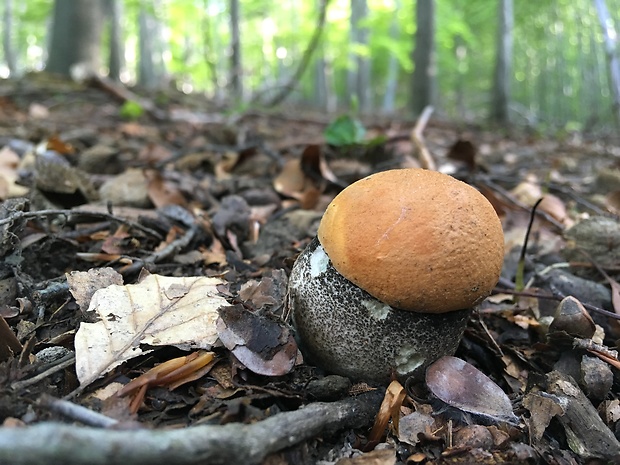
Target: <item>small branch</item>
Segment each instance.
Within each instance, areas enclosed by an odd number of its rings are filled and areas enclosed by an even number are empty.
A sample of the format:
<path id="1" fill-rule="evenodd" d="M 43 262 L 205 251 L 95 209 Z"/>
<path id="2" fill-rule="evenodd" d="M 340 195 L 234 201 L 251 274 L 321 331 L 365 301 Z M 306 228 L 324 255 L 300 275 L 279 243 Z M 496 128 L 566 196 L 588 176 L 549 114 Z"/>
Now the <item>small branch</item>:
<path id="1" fill-rule="evenodd" d="M 426 126 L 431 115 L 434 110 L 432 106 L 428 106 L 427 105 L 418 119 L 415 126 L 410 135 L 411 140 L 418 150 L 421 166 L 426 169 L 436 171 L 437 168 L 434 159 L 426 146 L 422 133 Z"/>
<path id="2" fill-rule="evenodd" d="M 93 465 L 182 465 L 198 464 L 223 465 L 242 463 L 247 464 L 258 464 L 269 455 L 319 435 L 326 435 L 342 429 L 366 427 L 372 423 L 383 397 L 382 389 L 332 403 L 312 403 L 296 411 L 280 413 L 261 421 L 251 424 L 205 425 L 173 430 L 113 430 L 54 423 L 43 423 L 22 428 L 0 428 L 0 463 L 9 463 L 13 465 L 27 465 L 35 463 L 62 463 L 66 465 L 88 464 Z"/>
<path id="3" fill-rule="evenodd" d="M 612 432 L 603 422 L 597 411 L 581 390 L 571 378 L 557 371 L 553 371 L 547 375 L 548 392 L 557 398 L 564 411 L 558 418 L 566 433 L 569 447 L 581 457 L 596 457 L 616 462 L 620 457 L 620 444 Z"/>
<path id="4" fill-rule="evenodd" d="M 56 398 L 43 393 L 37 404 L 39 406 L 60 414 L 66 417 L 80 422 L 87 425 L 107 428 L 118 424 L 120 421 L 89 409 L 83 406 L 64 400 Z"/>
<path id="5" fill-rule="evenodd" d="M 76 221 L 76 217 L 91 217 L 97 219 L 105 219 L 105 220 L 118 222 L 140 230 L 148 234 L 157 238 L 162 239 L 162 235 L 153 230 L 138 223 L 107 213 L 82 210 L 39 210 L 30 212 L 16 211 L 6 218 L 0 219 L 0 225 L 8 224 L 19 219 L 30 219 L 49 216 L 64 216 L 68 218 L 70 217 L 72 221 Z"/>
<path id="6" fill-rule="evenodd" d="M 72 353 L 58 360 L 56 365 L 35 376 L 21 381 L 17 381 L 11 384 L 11 388 L 15 390 L 19 390 L 24 388 L 35 384 L 57 372 L 62 370 L 71 366 L 75 363 L 75 357 L 73 353 Z"/>

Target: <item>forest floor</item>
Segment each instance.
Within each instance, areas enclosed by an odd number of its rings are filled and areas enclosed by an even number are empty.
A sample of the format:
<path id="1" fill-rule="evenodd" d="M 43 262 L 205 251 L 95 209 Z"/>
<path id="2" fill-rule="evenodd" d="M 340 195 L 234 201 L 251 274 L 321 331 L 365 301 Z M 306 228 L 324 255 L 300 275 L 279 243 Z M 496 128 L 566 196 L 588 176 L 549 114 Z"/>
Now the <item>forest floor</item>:
<path id="1" fill-rule="evenodd" d="M 164 92 L 141 98 L 104 81 L 76 84 L 42 74 L 0 83 L 0 200 L 0 294 L 0 464 L 50 463 L 210 463 L 321 464 L 612 463 L 620 458 L 620 392 L 618 355 L 620 300 L 620 140 L 567 132 L 553 139 L 525 131 L 499 130 L 432 120 L 420 132 L 424 140 L 412 138 L 415 121 L 363 118 L 367 142 L 337 146 L 325 143 L 329 117 L 290 110 L 226 112 L 200 97 Z M 474 375 L 451 382 L 468 384 L 439 401 L 422 381 L 375 386 L 325 374 L 305 361 L 294 343 L 286 301 L 287 278 L 295 259 L 314 236 L 325 207 L 343 187 L 371 173 L 387 169 L 419 166 L 429 162 L 476 187 L 491 201 L 502 221 L 507 246 L 501 280 L 470 320 L 456 355 L 491 378 Z M 522 273 L 518 271 L 524 241 L 533 217 Z M 507 394 L 513 412 L 501 406 Z M 333 129 L 346 139 L 348 129 Z"/>

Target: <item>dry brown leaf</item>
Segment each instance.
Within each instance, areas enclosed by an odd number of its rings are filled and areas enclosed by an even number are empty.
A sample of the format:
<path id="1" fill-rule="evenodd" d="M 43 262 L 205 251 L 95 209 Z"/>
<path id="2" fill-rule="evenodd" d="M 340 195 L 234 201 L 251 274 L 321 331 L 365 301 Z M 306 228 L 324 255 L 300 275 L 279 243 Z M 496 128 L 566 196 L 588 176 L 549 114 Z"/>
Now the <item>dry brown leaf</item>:
<path id="1" fill-rule="evenodd" d="M 609 193 L 605 197 L 605 205 L 607 209 L 611 212 L 615 214 L 620 214 L 620 190 L 616 190 Z"/>
<path id="2" fill-rule="evenodd" d="M 148 181 L 148 187 L 147 189 L 148 195 L 153 204 L 159 209 L 168 205 L 177 205 L 184 206 L 188 203 L 180 190 L 176 185 L 169 181 L 164 179 L 158 171 L 152 170 L 148 170 L 145 174 Z"/>
<path id="3" fill-rule="evenodd" d="M 279 193 L 286 196 L 299 199 L 305 189 L 307 181 L 306 177 L 301 168 L 300 160 L 296 159 L 293 159 L 286 162 L 283 167 L 281 172 L 276 177 L 273 182 L 274 189 Z"/>
<path id="4" fill-rule="evenodd" d="M 336 463 L 336 465 L 394 465 L 396 462 L 396 451 L 393 449 L 381 449 L 377 450 L 374 450 L 370 452 L 366 452 L 359 456 L 351 458 L 345 458 L 339 459 Z"/>
<path id="5" fill-rule="evenodd" d="M 402 385 L 397 381 L 392 381 L 387 389 L 379 411 L 377 415 L 372 429 L 368 437 L 369 445 L 373 445 L 379 442 L 384 434 L 391 417 L 397 434 L 398 434 L 398 425 L 400 408 L 405 397 L 406 393 Z"/>
<path id="6" fill-rule="evenodd" d="M 537 442 L 541 439 L 545 430 L 554 416 L 565 414 L 563 407 L 558 398 L 554 396 L 544 396 L 538 393 L 532 392 L 525 396 L 523 400 L 523 406 L 530 411 L 531 415 L 528 421 L 531 435 Z"/>
<path id="7" fill-rule="evenodd" d="M 280 376 L 290 372 L 296 361 L 298 350 L 294 339 L 287 327 L 272 319 L 250 312 L 240 305 L 220 307 L 219 312 L 220 317 L 217 322 L 218 337 L 226 348 L 230 350 L 241 363 L 250 370 L 256 373 L 268 376 Z"/>
<path id="8" fill-rule="evenodd" d="M 216 286 L 226 284 L 221 279 L 204 277 L 184 277 L 180 278 L 151 275 L 138 284 L 122 286 L 113 285 L 95 292 L 88 309 L 97 313 L 101 319 L 98 323 L 82 323 L 75 336 L 76 372 L 81 385 L 87 385 L 124 361 L 145 353 L 140 345 L 173 345 L 185 350 L 196 348 L 210 349 L 217 339 L 215 324 L 218 315 L 217 308 L 228 303 L 219 294 Z"/>

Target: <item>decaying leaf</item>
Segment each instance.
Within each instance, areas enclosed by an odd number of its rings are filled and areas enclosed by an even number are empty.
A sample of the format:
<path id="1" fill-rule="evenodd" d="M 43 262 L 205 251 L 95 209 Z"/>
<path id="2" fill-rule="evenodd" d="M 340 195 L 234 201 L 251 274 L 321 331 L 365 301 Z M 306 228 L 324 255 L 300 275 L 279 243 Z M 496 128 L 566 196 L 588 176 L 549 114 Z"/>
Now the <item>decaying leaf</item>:
<path id="1" fill-rule="evenodd" d="M 119 286 L 123 284 L 123 279 L 121 274 L 117 272 L 112 268 L 108 267 L 92 268 L 86 272 L 74 271 L 66 274 L 69 289 L 81 310 L 85 313 L 89 307 L 91 299 L 96 291 L 114 284 Z"/>
<path id="2" fill-rule="evenodd" d="M 390 419 L 392 419 L 395 431 L 398 435 L 398 428 L 400 416 L 399 411 L 406 394 L 402 385 L 397 381 L 392 381 L 388 387 L 379 411 L 377 415 L 372 429 L 368 437 L 369 445 L 373 445 L 379 442 L 383 435 Z"/>
<path id="3" fill-rule="evenodd" d="M 280 376 L 289 372 L 294 365 L 297 355 L 297 346 L 293 337 L 289 330 L 275 321 L 248 311 L 240 305 L 221 307 L 219 311 L 220 317 L 217 322 L 218 335 L 224 346 L 232 352 L 238 360 L 250 370 L 256 373 L 269 376 Z"/>
<path id="4" fill-rule="evenodd" d="M 398 439 L 403 442 L 413 445 L 416 445 L 419 441 L 419 434 L 426 433 L 430 431 L 435 422 L 435 421 L 431 415 L 423 412 L 415 411 L 401 418 L 399 424 Z"/>
<path id="5" fill-rule="evenodd" d="M 392 449 L 380 449 L 367 452 L 357 457 L 340 459 L 335 463 L 338 465 L 393 465 L 397 463 L 396 456 L 396 450 Z"/>
<path id="6" fill-rule="evenodd" d="M 558 415 L 562 415 L 565 413 L 559 399 L 555 396 L 544 393 L 531 392 L 524 397 L 523 402 L 523 406 L 530 411 L 531 415 L 528 421 L 531 437 L 537 441 L 541 439 L 552 418 Z"/>
<path id="7" fill-rule="evenodd" d="M 482 372 L 470 364 L 456 357 L 445 356 L 430 365 L 426 372 L 426 383 L 429 389 L 436 397 L 450 406 L 485 419 L 513 423 L 518 423 L 518 418 L 513 414 L 511 402 L 501 388 Z"/>
<path id="8" fill-rule="evenodd" d="M 81 384 L 85 386 L 124 361 L 145 353 L 140 345 L 173 345 L 185 350 L 196 348 L 210 349 L 217 339 L 215 321 L 218 315 L 217 308 L 226 304 L 226 300 L 220 296 L 216 286 L 225 284 L 221 279 L 204 277 L 187 277 L 179 278 L 150 275 L 138 284 L 122 286 L 113 285 L 95 292 L 88 309 L 97 313 L 101 320 L 95 323 L 82 323 L 75 336 L 76 372 Z"/>

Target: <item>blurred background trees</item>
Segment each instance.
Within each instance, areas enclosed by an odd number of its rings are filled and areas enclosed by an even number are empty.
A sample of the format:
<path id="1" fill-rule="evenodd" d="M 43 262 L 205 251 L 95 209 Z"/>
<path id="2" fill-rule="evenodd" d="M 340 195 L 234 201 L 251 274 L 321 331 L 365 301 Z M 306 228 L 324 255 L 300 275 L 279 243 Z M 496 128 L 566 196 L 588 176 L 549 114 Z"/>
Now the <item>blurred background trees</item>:
<path id="1" fill-rule="evenodd" d="M 620 0 L 552 0 L 544 2 L 514 2 L 510 0 L 332 0 L 327 2 L 324 24 L 321 28 L 321 12 L 326 0 L 288 0 L 277 2 L 263 0 L 6 0 L 0 4 L 2 15 L 2 53 L 0 57 L 0 78 L 18 78 L 27 72 L 45 70 L 77 78 L 94 73 L 148 89 L 175 88 L 182 92 L 201 92 L 217 100 L 234 104 L 261 105 L 284 99 L 285 104 L 325 111 L 355 111 L 369 115 L 381 113 L 415 116 L 430 103 L 439 115 L 458 120 L 525 124 L 545 129 L 589 130 L 613 126 L 620 118 L 620 71 L 618 63 L 616 24 L 620 19 Z"/>

